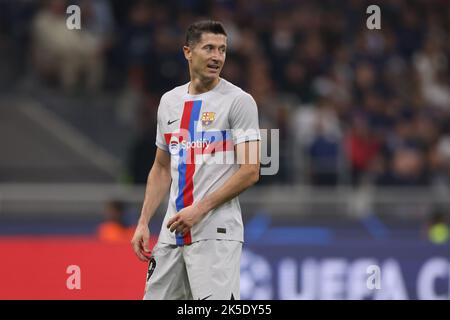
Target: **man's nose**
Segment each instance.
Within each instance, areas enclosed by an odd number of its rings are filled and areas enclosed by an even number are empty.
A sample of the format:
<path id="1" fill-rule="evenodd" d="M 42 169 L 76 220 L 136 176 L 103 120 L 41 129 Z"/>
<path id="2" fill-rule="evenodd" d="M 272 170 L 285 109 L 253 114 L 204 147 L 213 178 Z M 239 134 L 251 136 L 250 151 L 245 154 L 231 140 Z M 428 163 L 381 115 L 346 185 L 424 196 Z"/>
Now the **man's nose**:
<path id="1" fill-rule="evenodd" d="M 212 57 L 211 58 L 214 62 L 218 62 L 221 61 L 222 58 L 221 57 L 220 51 L 217 49 L 216 51 L 215 49 L 212 53 Z"/>

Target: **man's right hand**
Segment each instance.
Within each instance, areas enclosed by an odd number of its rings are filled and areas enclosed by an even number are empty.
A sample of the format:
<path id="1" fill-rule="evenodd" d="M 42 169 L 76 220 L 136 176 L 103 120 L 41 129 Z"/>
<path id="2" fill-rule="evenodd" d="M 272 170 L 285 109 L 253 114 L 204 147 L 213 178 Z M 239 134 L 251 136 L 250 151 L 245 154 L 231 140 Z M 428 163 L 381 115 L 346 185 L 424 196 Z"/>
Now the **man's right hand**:
<path id="1" fill-rule="evenodd" d="M 149 261 L 150 258 L 149 241 L 150 234 L 148 225 L 143 225 L 139 224 L 136 228 L 133 238 L 131 242 L 134 251 L 137 256 L 140 260 L 145 262 Z"/>

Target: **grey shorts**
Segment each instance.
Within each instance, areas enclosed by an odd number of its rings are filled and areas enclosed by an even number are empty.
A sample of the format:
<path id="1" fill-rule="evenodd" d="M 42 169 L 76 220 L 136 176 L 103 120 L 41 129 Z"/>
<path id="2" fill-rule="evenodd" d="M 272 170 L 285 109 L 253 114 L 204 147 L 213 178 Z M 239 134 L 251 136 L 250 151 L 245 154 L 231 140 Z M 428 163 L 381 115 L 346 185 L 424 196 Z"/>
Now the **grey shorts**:
<path id="1" fill-rule="evenodd" d="M 237 241 L 223 240 L 202 240 L 183 247 L 158 242 L 154 247 L 148 268 L 144 300 L 221 300 L 240 299 L 240 260 L 242 249 L 242 243 Z"/>

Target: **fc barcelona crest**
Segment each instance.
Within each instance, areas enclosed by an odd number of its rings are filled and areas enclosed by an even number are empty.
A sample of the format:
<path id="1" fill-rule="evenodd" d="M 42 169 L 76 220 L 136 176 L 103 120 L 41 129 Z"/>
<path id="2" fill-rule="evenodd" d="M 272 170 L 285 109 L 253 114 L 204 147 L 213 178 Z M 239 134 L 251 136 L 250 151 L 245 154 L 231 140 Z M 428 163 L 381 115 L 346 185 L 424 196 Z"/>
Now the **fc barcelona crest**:
<path id="1" fill-rule="evenodd" d="M 201 117 L 202 125 L 207 126 L 211 124 L 214 121 L 215 117 L 215 112 L 203 112 Z"/>

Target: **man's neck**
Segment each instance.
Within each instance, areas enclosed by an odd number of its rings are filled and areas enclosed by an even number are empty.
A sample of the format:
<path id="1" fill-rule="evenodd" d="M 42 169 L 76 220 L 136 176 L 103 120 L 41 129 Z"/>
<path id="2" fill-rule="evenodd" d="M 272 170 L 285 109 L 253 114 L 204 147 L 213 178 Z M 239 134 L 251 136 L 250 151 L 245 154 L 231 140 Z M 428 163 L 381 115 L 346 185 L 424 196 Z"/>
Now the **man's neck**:
<path id="1" fill-rule="evenodd" d="M 188 88 L 188 93 L 192 95 L 196 95 L 204 93 L 214 89 L 219 82 L 221 78 L 217 78 L 211 81 L 207 82 L 200 80 L 202 79 L 196 78 L 191 78 L 191 81 Z"/>

